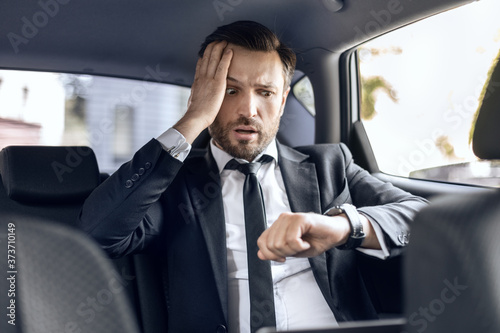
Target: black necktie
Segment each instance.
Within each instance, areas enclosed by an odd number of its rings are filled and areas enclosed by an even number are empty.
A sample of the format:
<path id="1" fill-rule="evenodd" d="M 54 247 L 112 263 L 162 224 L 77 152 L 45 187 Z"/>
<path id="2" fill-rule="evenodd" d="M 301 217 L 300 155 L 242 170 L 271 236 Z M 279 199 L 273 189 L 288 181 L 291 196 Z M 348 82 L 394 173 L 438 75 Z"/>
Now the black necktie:
<path id="1" fill-rule="evenodd" d="M 245 223 L 246 238 L 250 297 L 250 312 L 251 332 L 255 332 L 262 327 L 276 327 L 273 286 L 270 262 L 261 260 L 257 256 L 258 249 L 257 240 L 262 233 L 266 228 L 266 224 L 265 208 L 263 200 L 262 191 L 256 175 L 262 164 L 270 162 L 272 157 L 265 155 L 257 162 L 239 164 L 236 160 L 232 160 L 226 165 L 226 169 L 235 169 L 246 175 L 243 191 Z"/>

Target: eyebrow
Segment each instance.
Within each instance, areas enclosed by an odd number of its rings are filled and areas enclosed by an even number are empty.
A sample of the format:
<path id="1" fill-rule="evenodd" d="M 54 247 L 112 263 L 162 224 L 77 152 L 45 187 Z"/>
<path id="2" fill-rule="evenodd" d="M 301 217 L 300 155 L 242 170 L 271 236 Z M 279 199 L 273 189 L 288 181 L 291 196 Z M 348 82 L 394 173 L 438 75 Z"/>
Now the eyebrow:
<path id="1" fill-rule="evenodd" d="M 271 88 L 273 89 L 277 89 L 277 86 L 273 83 L 266 83 L 264 84 L 256 83 L 252 85 L 255 87 L 259 87 L 267 89 Z M 229 76 L 227 78 L 228 81 L 231 81 L 241 85 L 242 83 L 233 77 Z"/>

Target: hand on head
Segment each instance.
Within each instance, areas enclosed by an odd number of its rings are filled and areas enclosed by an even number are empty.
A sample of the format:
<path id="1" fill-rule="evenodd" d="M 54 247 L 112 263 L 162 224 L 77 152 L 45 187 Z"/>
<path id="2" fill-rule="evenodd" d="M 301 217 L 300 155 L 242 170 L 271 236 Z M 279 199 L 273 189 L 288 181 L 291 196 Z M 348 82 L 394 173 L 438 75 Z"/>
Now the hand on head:
<path id="1" fill-rule="evenodd" d="M 174 126 L 186 139 L 190 144 L 206 128 L 212 124 L 218 113 L 223 102 L 226 88 L 226 79 L 233 53 L 231 49 L 227 47 L 228 43 L 224 41 L 213 42 L 207 46 L 203 56 L 197 61 L 196 71 L 186 114 Z"/>

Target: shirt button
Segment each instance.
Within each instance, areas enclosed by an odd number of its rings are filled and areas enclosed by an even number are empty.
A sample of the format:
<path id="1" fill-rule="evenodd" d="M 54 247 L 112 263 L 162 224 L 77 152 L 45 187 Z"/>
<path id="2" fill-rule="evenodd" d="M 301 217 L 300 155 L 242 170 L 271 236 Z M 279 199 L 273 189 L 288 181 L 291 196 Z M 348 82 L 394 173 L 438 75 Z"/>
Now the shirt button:
<path id="1" fill-rule="evenodd" d="M 151 163 L 150 162 L 146 162 L 144 167 L 145 167 L 146 170 L 151 168 Z"/>
<path id="2" fill-rule="evenodd" d="M 127 188 L 131 188 L 133 185 L 133 184 L 132 180 L 127 180 L 125 183 L 125 187 Z"/>
<path id="3" fill-rule="evenodd" d="M 134 174 L 131 178 L 131 180 L 135 182 L 136 181 L 140 178 L 139 174 L 135 173 L 137 174 Z"/>
<path id="4" fill-rule="evenodd" d="M 227 331 L 226 327 L 223 325 L 219 325 L 216 330 L 216 333 L 226 333 Z"/>
<path id="5" fill-rule="evenodd" d="M 140 168 L 138 171 L 138 172 L 139 175 L 143 175 L 145 173 L 145 169 L 144 168 Z"/>

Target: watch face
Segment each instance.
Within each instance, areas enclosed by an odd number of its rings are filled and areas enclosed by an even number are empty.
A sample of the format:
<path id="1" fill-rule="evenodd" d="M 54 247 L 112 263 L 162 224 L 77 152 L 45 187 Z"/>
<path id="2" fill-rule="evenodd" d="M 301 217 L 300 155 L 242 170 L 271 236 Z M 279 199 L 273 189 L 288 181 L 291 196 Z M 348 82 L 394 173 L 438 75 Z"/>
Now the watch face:
<path id="1" fill-rule="evenodd" d="M 323 215 L 334 216 L 344 213 L 344 211 L 340 206 L 336 206 L 327 210 Z"/>

